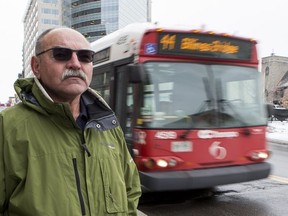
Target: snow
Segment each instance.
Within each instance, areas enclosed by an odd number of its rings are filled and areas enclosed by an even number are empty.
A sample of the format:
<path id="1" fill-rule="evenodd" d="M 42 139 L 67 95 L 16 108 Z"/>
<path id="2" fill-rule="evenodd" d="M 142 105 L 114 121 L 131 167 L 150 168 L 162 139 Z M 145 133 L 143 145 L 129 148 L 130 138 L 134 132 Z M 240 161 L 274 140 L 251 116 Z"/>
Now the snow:
<path id="1" fill-rule="evenodd" d="M 269 121 L 268 123 L 267 134 L 266 132 L 267 141 L 284 144 L 288 144 L 288 121 Z"/>

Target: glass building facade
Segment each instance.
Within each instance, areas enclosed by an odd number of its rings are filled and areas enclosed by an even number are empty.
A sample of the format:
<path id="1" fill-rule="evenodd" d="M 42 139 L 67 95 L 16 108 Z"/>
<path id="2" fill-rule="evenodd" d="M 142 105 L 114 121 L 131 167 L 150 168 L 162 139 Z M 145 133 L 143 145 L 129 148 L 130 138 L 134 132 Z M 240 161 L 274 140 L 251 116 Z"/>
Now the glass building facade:
<path id="1" fill-rule="evenodd" d="M 151 6 L 151 0 L 83 0 L 64 0 L 63 5 L 63 23 L 77 30 L 87 37 L 90 42 L 97 40 L 105 35 L 110 33 L 131 23 L 136 22 L 146 22 L 151 20 L 150 10 Z"/>
<path id="2" fill-rule="evenodd" d="M 34 54 L 34 50 L 36 39 L 42 32 L 49 28 L 62 25 L 62 0 L 29 0 L 23 19 L 24 27 L 23 53 L 23 72 L 22 76 L 25 77 L 32 76 L 32 71 L 30 66 L 30 62 L 31 58 Z"/>
<path id="3" fill-rule="evenodd" d="M 151 0 L 29 0 L 23 19 L 24 25 L 23 61 L 23 77 L 32 76 L 32 72 L 30 66 L 30 60 L 34 52 L 35 41 L 38 35 L 42 33 L 46 29 L 57 26 L 66 26 L 71 27 L 82 33 L 90 42 L 94 41 L 133 22 L 147 22 L 151 21 Z"/>

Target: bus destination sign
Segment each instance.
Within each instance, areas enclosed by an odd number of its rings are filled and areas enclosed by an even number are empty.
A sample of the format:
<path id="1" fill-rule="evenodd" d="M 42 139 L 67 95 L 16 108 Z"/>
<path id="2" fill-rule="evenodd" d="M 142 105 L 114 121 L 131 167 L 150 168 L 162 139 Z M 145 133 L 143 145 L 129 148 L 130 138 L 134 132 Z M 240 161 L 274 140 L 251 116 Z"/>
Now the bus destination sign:
<path id="1" fill-rule="evenodd" d="M 186 33 L 174 33 L 160 32 L 158 39 L 159 46 L 158 47 L 158 54 L 173 55 L 181 55 L 193 57 L 214 58 L 246 60 L 250 60 L 251 57 L 252 41 L 244 40 L 223 36 L 218 35 Z"/>

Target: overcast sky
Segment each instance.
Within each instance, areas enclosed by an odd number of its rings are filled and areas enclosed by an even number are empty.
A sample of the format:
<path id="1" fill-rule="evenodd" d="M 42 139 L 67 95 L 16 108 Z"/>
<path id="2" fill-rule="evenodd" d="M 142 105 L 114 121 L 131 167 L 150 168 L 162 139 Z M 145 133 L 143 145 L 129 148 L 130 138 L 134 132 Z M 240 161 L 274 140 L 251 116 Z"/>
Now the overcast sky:
<path id="1" fill-rule="evenodd" d="M 258 42 L 259 60 L 263 57 L 270 56 L 273 51 L 276 55 L 288 57 L 288 28 L 286 23 L 288 19 L 286 0 L 275 0 L 271 1 L 255 0 L 244 0 L 240 1 L 222 0 L 202 0 L 198 1 L 194 0 L 152 0 L 152 21 L 161 24 L 182 25 L 190 27 L 194 29 L 205 27 L 205 29 L 221 33 L 227 33 L 256 39 Z M 23 32 L 23 18 L 28 0 L 18 0 L 16 1 L 5 1 L 0 8 L 0 22 L 1 26 L 0 43 L 1 49 L 0 56 L 2 68 L 0 72 L 0 102 L 7 102 L 9 96 L 14 96 L 13 84 L 22 69 L 22 54 Z"/>

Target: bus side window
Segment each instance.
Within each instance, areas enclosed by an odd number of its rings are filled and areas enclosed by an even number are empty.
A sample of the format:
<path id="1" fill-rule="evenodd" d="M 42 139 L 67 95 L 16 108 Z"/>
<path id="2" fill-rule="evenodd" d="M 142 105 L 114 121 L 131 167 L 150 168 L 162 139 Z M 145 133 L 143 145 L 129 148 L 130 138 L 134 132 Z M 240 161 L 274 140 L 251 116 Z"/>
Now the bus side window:
<path id="1" fill-rule="evenodd" d="M 90 87 L 98 92 L 104 99 L 107 103 L 109 103 L 110 97 L 110 79 L 111 75 L 110 68 L 106 68 L 108 69 L 98 70 L 93 69 L 93 78 Z"/>
<path id="2" fill-rule="evenodd" d="M 114 96 L 115 104 L 115 112 L 122 128 L 126 138 L 132 138 L 132 123 L 133 117 L 132 119 L 133 113 L 133 84 L 129 83 L 129 75 L 127 72 L 127 67 L 123 66 L 117 68 L 116 73 L 116 77 L 115 82 L 116 80 L 115 98 Z"/>
<path id="3" fill-rule="evenodd" d="M 132 120 L 133 114 L 133 89 L 132 84 L 129 84 L 127 90 L 126 108 L 126 126 L 125 135 L 129 137 L 132 137 L 132 124 L 133 118 Z"/>

